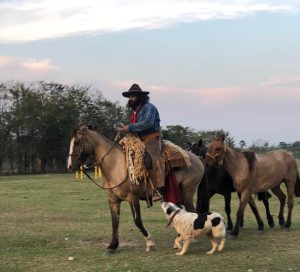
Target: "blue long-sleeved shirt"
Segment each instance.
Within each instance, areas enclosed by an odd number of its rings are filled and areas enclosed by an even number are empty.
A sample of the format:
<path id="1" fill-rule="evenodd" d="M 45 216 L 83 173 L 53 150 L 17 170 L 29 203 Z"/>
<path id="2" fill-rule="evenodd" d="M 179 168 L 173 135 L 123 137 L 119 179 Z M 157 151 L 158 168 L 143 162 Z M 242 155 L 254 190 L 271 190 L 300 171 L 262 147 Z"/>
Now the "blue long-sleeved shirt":
<path id="1" fill-rule="evenodd" d="M 158 111 L 154 105 L 148 102 L 148 103 L 144 104 L 138 112 L 137 115 L 137 123 L 130 123 L 128 126 L 128 131 L 132 133 L 143 134 L 147 134 L 152 132 L 159 131 L 160 127 L 160 119 Z"/>

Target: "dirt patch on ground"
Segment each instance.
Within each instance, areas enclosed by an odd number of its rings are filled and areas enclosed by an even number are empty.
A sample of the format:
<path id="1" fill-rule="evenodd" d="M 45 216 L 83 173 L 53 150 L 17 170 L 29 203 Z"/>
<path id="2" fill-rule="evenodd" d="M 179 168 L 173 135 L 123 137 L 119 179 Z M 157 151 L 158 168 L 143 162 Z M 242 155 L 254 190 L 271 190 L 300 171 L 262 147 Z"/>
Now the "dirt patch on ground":
<path id="1" fill-rule="evenodd" d="M 108 247 L 111 241 L 110 239 L 104 239 L 100 240 L 100 239 L 98 240 L 81 240 L 78 242 L 82 245 L 100 245 L 104 247 Z M 119 246 L 120 247 L 140 247 L 141 245 L 141 243 L 133 240 L 121 240 Z"/>

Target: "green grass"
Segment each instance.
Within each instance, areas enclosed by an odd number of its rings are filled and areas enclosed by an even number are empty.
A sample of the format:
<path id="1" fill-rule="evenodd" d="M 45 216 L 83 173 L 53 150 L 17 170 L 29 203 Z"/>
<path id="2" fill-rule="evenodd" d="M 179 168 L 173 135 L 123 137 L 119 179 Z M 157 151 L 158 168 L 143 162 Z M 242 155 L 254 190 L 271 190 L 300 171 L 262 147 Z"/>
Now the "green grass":
<path id="1" fill-rule="evenodd" d="M 224 251 L 210 256 L 204 253 L 210 249 L 210 244 L 206 237 L 201 237 L 194 242 L 185 256 L 176 256 L 172 245 L 176 234 L 174 229 L 166 228 L 167 221 L 157 203 L 150 209 L 146 208 L 146 203 L 141 203 L 144 225 L 149 230 L 156 241 L 157 251 L 145 253 L 145 242 L 142 235 L 134 225 L 128 203 L 124 202 L 121 208 L 120 237 L 121 245 L 115 254 L 107 255 L 105 249 L 111 239 L 111 219 L 105 191 L 101 190 L 85 178 L 84 182 L 75 181 L 74 175 L 31 175 L 29 176 L 18 176 L 0 177 L 0 271 L 126 271 L 235 271 L 239 272 L 258 271 L 300 271 L 300 198 L 296 198 L 294 209 L 292 226 L 291 230 L 281 230 L 278 225 L 277 215 L 279 205 L 275 195 L 270 200 L 270 206 L 276 222 L 276 227 L 270 230 L 266 224 L 265 231 L 258 231 L 254 217 L 249 208 L 246 208 L 245 225 L 237 239 L 227 239 Z M 219 212 L 225 216 L 223 199 L 219 196 L 214 196 L 211 202 L 211 210 Z M 232 214 L 234 221 L 238 202 L 233 193 L 233 201 Z M 265 218 L 264 208 L 261 203 L 257 201 L 261 214 Z M 67 260 L 70 256 L 74 257 L 73 261 Z"/>

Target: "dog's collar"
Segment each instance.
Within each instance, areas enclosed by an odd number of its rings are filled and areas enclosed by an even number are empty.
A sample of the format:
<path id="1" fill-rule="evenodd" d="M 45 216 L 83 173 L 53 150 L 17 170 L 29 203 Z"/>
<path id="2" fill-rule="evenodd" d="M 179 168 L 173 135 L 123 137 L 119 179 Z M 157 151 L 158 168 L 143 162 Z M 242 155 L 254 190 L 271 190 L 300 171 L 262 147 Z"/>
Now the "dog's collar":
<path id="1" fill-rule="evenodd" d="M 176 210 L 175 212 L 169 220 L 168 225 L 167 223 L 166 227 L 169 227 L 173 221 L 175 217 L 180 211 L 180 209 Z"/>

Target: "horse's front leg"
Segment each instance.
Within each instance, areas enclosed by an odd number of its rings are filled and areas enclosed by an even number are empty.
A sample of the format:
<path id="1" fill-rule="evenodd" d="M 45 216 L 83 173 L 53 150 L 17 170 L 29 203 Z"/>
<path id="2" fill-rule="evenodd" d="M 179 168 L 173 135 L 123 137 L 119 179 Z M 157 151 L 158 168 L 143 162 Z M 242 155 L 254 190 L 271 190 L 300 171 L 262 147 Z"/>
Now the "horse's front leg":
<path id="1" fill-rule="evenodd" d="M 250 207 L 256 218 L 258 225 L 258 229 L 260 230 L 264 230 L 264 224 L 262 219 L 259 213 L 256 205 L 253 199 L 252 195 L 249 196 L 249 200 L 248 202 Z"/>
<path id="2" fill-rule="evenodd" d="M 130 207 L 133 215 L 135 224 L 143 234 L 146 241 L 146 251 L 149 252 L 155 249 L 155 243 L 151 235 L 144 227 L 142 222 L 140 208 L 140 204 L 138 199 L 133 199 L 130 203 Z"/>
<path id="3" fill-rule="evenodd" d="M 232 230 L 233 226 L 232 220 L 231 217 L 231 191 L 230 193 L 229 191 L 224 193 L 225 206 L 225 210 L 227 217 L 227 222 L 228 220 L 227 226 L 227 230 Z"/>
<path id="4" fill-rule="evenodd" d="M 244 212 L 245 208 L 249 200 L 250 192 L 251 191 L 243 191 L 241 194 L 240 204 L 237 213 L 237 218 L 235 226 L 231 233 L 232 235 L 237 236 L 239 232 L 239 228 L 241 224 L 242 218 L 243 220 Z"/>
<path id="5" fill-rule="evenodd" d="M 112 221 L 112 239 L 110 244 L 107 249 L 109 253 L 112 253 L 118 248 L 119 244 L 119 236 L 118 231 L 119 227 L 120 209 L 120 201 L 114 201 L 110 199 L 109 200 L 109 204 L 111 213 Z"/>

